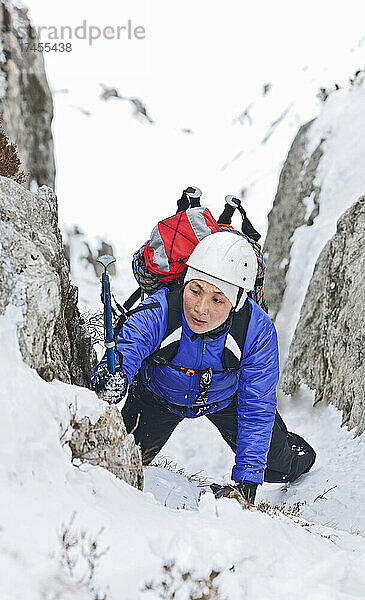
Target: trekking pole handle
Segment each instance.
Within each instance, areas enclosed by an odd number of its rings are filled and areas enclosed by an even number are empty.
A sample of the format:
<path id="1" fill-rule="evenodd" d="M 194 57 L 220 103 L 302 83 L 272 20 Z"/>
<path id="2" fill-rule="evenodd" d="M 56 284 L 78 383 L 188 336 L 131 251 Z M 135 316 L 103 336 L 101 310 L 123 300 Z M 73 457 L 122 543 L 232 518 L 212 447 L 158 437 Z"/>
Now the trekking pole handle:
<path id="1" fill-rule="evenodd" d="M 104 255 L 97 258 L 97 261 L 104 266 L 104 271 L 102 274 L 102 298 L 104 305 L 104 321 L 105 343 L 107 358 L 107 366 L 110 373 L 115 374 L 115 362 L 114 345 L 115 347 L 112 319 L 111 297 L 109 275 L 106 269 L 117 260 L 112 255 Z"/>

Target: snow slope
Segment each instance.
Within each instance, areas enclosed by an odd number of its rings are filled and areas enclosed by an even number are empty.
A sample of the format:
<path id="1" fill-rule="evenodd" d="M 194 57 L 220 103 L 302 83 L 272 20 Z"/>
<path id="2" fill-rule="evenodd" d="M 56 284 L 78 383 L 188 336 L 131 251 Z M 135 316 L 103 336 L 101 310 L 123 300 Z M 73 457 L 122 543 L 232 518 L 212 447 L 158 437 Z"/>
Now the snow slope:
<path id="1" fill-rule="evenodd" d="M 84 465 L 78 467 L 71 465 L 69 448 L 59 442 L 61 434 L 68 425 L 69 405 L 77 402 L 78 415 L 89 414 L 95 419 L 100 412 L 101 402 L 88 390 L 56 382 L 47 383 L 22 362 L 16 341 L 15 327 L 18 316 L 13 309 L 0 319 L 0 361 L 4 368 L 2 380 L 0 436 L 2 448 L 0 472 L 0 596 L 2 600 L 78 599 L 96 598 L 96 592 L 105 592 L 110 599 L 125 598 L 129 600 L 158 597 L 158 592 L 141 592 L 147 581 L 161 581 L 163 564 L 174 561 L 176 573 L 188 570 L 200 577 L 208 577 L 213 569 L 221 572 L 216 580 L 223 598 L 238 600 L 243 598 L 286 599 L 298 598 L 312 600 L 360 598 L 365 588 L 365 539 L 330 527 L 314 526 L 304 520 L 282 516 L 271 517 L 256 511 L 242 510 L 236 501 L 227 499 L 216 501 L 211 493 L 203 494 L 198 510 L 176 510 L 158 502 L 151 493 L 142 493 L 117 479 L 105 470 Z M 96 569 L 87 583 L 87 562 L 76 540 L 82 538 L 81 530 L 85 530 L 84 555 L 87 556 L 87 538 L 97 541 Z M 60 541 L 66 525 L 65 542 L 71 544 L 65 559 Z M 181 586 L 175 597 L 181 600 L 187 597 L 188 582 Z M 173 487 L 177 479 L 166 470 L 165 483 Z M 343 471 L 342 482 L 353 483 L 352 474 Z M 355 453 L 359 440 L 353 445 L 348 433 L 347 446 Z M 349 493 L 349 503 L 358 500 Z"/>
<path id="2" fill-rule="evenodd" d="M 290 266 L 287 276 L 287 289 L 276 321 L 279 337 L 281 360 L 283 364 L 300 313 L 300 309 L 318 256 L 326 242 L 335 232 L 337 219 L 365 190 L 365 149 L 364 145 L 365 119 L 363 108 L 365 97 L 365 83 L 332 94 L 325 103 L 317 120 L 309 131 L 308 156 L 324 137 L 327 141 L 323 144 L 324 154 L 320 162 L 316 184 L 321 187 L 319 214 L 312 225 L 299 228 L 294 235 Z M 329 525 L 350 531 L 365 531 L 365 514 L 361 498 L 364 488 L 361 478 L 362 470 L 354 465 L 362 464 L 364 449 L 364 436 L 352 440 L 353 434 L 340 429 L 340 414 L 334 408 L 320 405 L 312 407 L 314 394 L 304 388 L 296 398 L 288 399 L 279 395 L 280 409 L 290 428 L 307 438 L 318 451 L 316 466 L 306 478 L 283 493 L 274 486 L 264 486 L 259 493 L 259 498 L 270 498 L 272 502 L 293 502 L 306 500 L 307 504 L 302 510 L 305 517 L 323 525 Z M 205 420 L 183 422 L 177 429 L 163 450 L 163 454 L 169 457 L 190 472 L 204 471 L 204 475 L 220 481 L 229 480 L 233 456 L 211 424 Z M 113 282 L 115 289 L 126 281 L 124 264 L 119 276 Z M 313 501 L 320 493 L 336 485 L 324 498 Z M 338 473 L 351 473 L 350 479 L 343 483 Z M 82 284 L 81 272 L 77 282 Z M 191 505 L 195 502 L 192 496 Z"/>

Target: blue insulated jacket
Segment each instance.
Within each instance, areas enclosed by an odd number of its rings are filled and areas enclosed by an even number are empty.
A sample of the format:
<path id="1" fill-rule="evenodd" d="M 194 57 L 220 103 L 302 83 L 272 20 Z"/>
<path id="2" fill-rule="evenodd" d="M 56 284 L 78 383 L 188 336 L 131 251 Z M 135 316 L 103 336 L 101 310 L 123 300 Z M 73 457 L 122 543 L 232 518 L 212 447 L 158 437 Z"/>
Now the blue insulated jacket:
<path id="1" fill-rule="evenodd" d="M 244 479 L 262 484 L 276 408 L 276 388 L 279 376 L 278 345 L 275 327 L 268 316 L 254 301 L 249 298 L 250 316 L 241 364 L 238 372 L 228 372 L 214 373 L 208 393 L 207 403 L 212 404 L 211 413 L 222 409 L 230 403 L 232 395 L 237 391 L 238 409 L 238 427 L 236 460 L 232 472 L 232 480 L 237 481 Z M 160 345 L 166 331 L 168 320 L 167 288 L 163 288 L 143 301 L 143 305 L 158 301 L 160 306 L 137 312 L 129 317 L 118 335 L 116 346 L 123 357 L 123 369 L 130 383 L 139 370 L 143 381 L 152 392 L 174 404 L 188 409 L 186 416 L 190 418 L 196 418 L 196 414 L 190 409 L 199 394 L 198 375 L 190 376 L 167 365 L 157 366 L 146 360 Z M 195 337 L 182 314 L 182 332 L 178 352 L 171 362 L 176 365 L 194 369 L 211 369 L 219 371 L 223 369 L 221 359 L 227 331 L 222 332 L 209 341 L 203 341 L 201 336 Z M 98 365 L 106 364 L 106 354 Z M 92 381 L 97 373 L 96 369 Z"/>

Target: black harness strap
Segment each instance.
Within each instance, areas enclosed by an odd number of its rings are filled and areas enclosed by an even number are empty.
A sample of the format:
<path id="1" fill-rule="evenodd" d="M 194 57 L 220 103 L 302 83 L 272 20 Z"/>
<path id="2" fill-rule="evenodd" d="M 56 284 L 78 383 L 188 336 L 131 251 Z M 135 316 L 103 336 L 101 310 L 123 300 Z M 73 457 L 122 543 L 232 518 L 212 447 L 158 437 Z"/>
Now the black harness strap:
<path id="1" fill-rule="evenodd" d="M 156 356 L 158 357 L 149 358 L 148 360 L 157 366 L 162 366 L 167 365 L 171 368 L 177 371 L 182 372 L 188 376 L 192 376 L 196 374 L 200 376 L 206 373 L 208 369 L 193 369 L 186 367 L 175 365 L 169 360 Z M 212 374 L 219 374 L 228 371 L 223 369 L 219 370 L 214 370 L 210 369 Z"/>
<path id="2" fill-rule="evenodd" d="M 250 316 L 250 306 L 247 298 L 242 308 L 238 312 L 233 314 L 232 323 L 230 329 L 227 334 L 225 346 L 222 355 L 222 363 L 225 370 L 230 371 L 234 371 L 239 369 L 242 358 Z"/>
<path id="3" fill-rule="evenodd" d="M 160 303 L 161 302 L 154 302 L 144 305 L 140 305 L 134 309 L 129 311 L 128 312 L 128 317 L 134 314 L 148 309 L 157 308 L 161 306 Z"/>
<path id="4" fill-rule="evenodd" d="M 135 303 L 141 296 L 142 292 L 141 288 L 139 287 L 124 303 L 123 308 L 128 312 Z M 120 310 L 119 305 L 118 308 Z"/>
<path id="5" fill-rule="evenodd" d="M 128 317 L 136 313 L 153 308 L 157 308 L 161 306 L 159 302 L 153 302 L 151 303 L 137 306 L 135 309 L 127 311 L 127 312 L 123 310 L 119 317 L 114 330 L 114 340 L 116 341 L 117 337 L 120 332 L 122 327 L 126 321 Z"/>
<path id="6" fill-rule="evenodd" d="M 167 295 L 168 309 L 168 321 L 167 328 L 160 346 L 150 358 L 152 363 L 156 359 L 162 361 L 158 364 L 167 364 L 177 353 L 180 344 L 182 323 L 183 299 L 183 291 L 182 287 L 177 287 L 169 291 Z"/>

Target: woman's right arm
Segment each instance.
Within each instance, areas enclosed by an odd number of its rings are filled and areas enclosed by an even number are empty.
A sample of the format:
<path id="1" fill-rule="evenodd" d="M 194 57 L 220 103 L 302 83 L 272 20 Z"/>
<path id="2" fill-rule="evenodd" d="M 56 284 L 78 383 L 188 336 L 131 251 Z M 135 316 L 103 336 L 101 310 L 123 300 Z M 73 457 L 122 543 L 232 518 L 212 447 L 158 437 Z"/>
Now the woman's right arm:
<path id="1" fill-rule="evenodd" d="M 145 299 L 139 306 L 146 306 L 153 302 L 159 302 L 160 306 L 141 310 L 130 316 L 122 327 L 118 335 L 116 342 L 116 361 L 118 365 L 118 354 L 120 353 L 123 359 L 123 370 L 127 376 L 129 385 L 133 378 L 138 371 L 144 359 L 154 352 L 158 347 L 162 340 L 167 327 L 168 311 L 165 288 L 155 294 Z M 98 365 L 91 379 L 93 385 L 100 366 L 107 363 L 106 352 Z"/>

